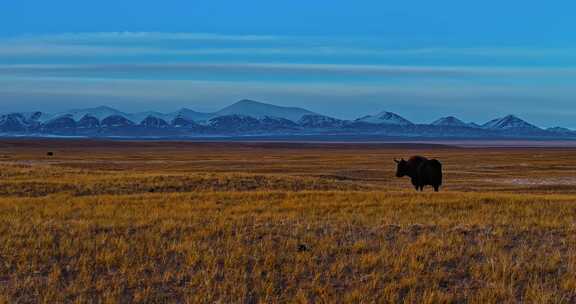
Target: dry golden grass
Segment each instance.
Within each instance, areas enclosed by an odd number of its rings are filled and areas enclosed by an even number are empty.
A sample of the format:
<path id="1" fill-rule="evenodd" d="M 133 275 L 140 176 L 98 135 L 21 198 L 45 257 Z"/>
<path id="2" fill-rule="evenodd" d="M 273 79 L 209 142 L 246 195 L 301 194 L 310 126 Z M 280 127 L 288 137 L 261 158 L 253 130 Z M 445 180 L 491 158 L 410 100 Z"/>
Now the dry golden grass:
<path id="1" fill-rule="evenodd" d="M 314 303 L 576 303 L 576 185 L 571 184 L 576 166 L 575 150 L 547 149 L 469 149 L 342 145 L 225 144 L 52 142 L 38 143 L 23 141 L 0 144 L 0 302 L 67 302 Z M 392 158 L 421 153 L 440 158 L 446 166 L 447 183 L 444 193 L 415 193 L 409 189 L 409 180 L 394 179 Z M 46 151 L 56 151 L 55 158 L 44 157 Z"/>

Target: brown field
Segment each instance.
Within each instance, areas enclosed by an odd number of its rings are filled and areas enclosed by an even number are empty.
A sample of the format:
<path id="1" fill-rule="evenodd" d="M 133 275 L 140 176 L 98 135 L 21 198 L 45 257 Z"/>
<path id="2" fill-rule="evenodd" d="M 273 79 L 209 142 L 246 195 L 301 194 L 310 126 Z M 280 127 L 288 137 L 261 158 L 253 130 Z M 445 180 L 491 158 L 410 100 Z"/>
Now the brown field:
<path id="1" fill-rule="evenodd" d="M 576 303 L 576 148 L 460 148 L 436 145 L 134 142 L 0 140 L 0 303 L 124 303 L 128 302 L 227 303 Z M 440 159 L 444 163 L 446 184 L 441 193 L 415 193 L 406 179 L 395 179 L 393 158 L 420 154 Z"/>

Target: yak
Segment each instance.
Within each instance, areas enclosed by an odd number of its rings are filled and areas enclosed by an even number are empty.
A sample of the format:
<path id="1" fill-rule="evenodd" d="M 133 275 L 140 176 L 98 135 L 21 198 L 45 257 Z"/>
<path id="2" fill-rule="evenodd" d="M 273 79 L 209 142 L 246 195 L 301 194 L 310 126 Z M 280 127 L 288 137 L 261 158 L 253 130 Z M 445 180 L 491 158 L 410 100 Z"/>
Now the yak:
<path id="1" fill-rule="evenodd" d="M 442 184 L 442 165 L 437 159 L 430 159 L 420 156 L 414 156 L 407 160 L 394 160 L 397 164 L 397 170 L 396 175 L 398 178 L 406 176 L 410 177 L 412 184 L 417 191 L 422 191 L 427 184 L 433 187 L 435 192 L 438 192 L 440 187 Z"/>

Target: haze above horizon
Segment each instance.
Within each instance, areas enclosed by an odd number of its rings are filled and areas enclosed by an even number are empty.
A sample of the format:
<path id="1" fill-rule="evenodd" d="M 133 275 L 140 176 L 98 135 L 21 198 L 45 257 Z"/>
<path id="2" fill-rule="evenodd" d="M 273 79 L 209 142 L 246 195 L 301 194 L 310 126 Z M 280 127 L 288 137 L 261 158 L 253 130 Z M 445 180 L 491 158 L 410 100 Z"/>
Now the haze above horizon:
<path id="1" fill-rule="evenodd" d="M 175 2 L 169 4 L 152 1 L 116 1 L 82 2 L 67 0 L 52 2 L 27 0 L 3 4 L 0 14 L 0 103 L 0 112 L 42 110 L 52 112 L 106 105 L 125 111 L 153 110 L 168 111 L 182 107 L 209 113 L 240 99 L 252 99 L 279 105 L 300 107 L 339 118 L 350 119 L 386 110 L 399 113 L 416 122 L 427 122 L 432 117 L 454 115 L 466 121 L 483 121 L 513 113 L 541 126 L 549 127 L 559 125 L 576 128 L 576 37 L 573 33 L 576 23 L 572 15 L 576 5 L 568 1 L 558 1 L 546 6 L 536 1 L 484 1 L 480 3 L 413 1 L 386 4 L 379 1 L 365 1 L 360 5 L 347 1 L 281 2 L 261 1 L 189 3 Z"/>

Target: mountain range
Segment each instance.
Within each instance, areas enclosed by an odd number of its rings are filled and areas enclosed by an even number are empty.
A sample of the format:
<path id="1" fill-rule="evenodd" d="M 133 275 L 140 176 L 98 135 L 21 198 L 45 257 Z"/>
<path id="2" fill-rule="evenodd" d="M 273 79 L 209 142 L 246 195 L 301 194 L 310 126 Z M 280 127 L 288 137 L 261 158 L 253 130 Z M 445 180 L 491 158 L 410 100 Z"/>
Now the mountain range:
<path id="1" fill-rule="evenodd" d="M 135 113 L 127 113 L 105 106 L 83 109 L 76 109 L 54 114 L 35 112 L 9 113 L 0 115 L 0 135 L 5 137 L 14 136 L 74 136 L 97 137 L 180 137 L 237 136 L 255 135 L 262 136 L 334 135 L 356 135 L 410 137 L 505 138 L 576 138 L 576 131 L 560 127 L 542 129 L 514 115 L 494 119 L 483 124 L 468 123 L 452 116 L 442 117 L 428 124 L 416 124 L 395 113 L 385 111 L 351 120 L 343 120 L 327 116 L 297 107 L 285 107 L 249 100 L 242 100 L 213 113 L 203 113 L 185 108 L 171 113 L 162 113 L 151 111 Z"/>

